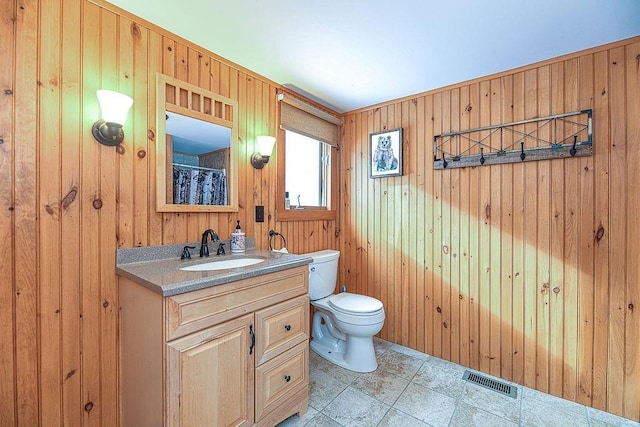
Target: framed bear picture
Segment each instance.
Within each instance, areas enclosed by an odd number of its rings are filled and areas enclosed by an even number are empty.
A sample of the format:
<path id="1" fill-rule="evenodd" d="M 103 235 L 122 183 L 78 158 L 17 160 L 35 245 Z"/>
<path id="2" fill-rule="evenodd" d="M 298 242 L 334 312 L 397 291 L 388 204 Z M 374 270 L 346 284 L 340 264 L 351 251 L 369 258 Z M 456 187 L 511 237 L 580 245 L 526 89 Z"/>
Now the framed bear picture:
<path id="1" fill-rule="evenodd" d="M 369 134 L 369 164 L 370 178 L 376 178 L 402 175 L 402 128 Z"/>

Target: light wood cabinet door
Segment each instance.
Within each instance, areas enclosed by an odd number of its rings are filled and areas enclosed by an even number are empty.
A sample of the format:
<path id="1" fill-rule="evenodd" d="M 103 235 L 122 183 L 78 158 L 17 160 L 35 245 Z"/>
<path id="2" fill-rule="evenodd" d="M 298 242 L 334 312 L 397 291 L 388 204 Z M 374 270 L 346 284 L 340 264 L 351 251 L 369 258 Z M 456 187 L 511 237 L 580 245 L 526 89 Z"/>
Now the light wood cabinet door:
<path id="1" fill-rule="evenodd" d="M 239 426 L 252 425 L 254 421 L 254 351 L 252 343 L 254 329 L 252 313 L 203 330 L 167 343 L 167 424 L 171 426 Z"/>

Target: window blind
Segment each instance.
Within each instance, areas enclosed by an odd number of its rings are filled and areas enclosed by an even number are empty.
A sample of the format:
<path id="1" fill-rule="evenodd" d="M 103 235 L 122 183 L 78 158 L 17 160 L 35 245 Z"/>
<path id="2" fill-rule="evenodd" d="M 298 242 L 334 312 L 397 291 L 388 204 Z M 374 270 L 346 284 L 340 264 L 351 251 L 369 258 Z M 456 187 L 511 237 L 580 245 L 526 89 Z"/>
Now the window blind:
<path id="1" fill-rule="evenodd" d="M 320 109 L 297 98 L 288 95 L 284 93 L 278 93 L 278 101 L 280 101 L 281 123 L 281 128 L 298 133 L 328 144 L 332 146 L 338 146 L 342 120 Z"/>

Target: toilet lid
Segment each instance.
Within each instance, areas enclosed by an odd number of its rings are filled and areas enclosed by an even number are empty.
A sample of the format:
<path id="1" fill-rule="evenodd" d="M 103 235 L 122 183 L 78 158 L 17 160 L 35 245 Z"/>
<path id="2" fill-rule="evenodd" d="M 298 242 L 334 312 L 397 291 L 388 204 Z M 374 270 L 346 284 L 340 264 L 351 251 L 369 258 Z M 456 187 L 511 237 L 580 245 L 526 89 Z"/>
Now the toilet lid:
<path id="1" fill-rule="evenodd" d="M 381 310 L 383 306 L 382 302 L 374 298 L 362 295 L 343 292 L 343 293 L 338 294 L 331 297 L 328 302 L 333 308 L 346 313 L 372 313 Z"/>

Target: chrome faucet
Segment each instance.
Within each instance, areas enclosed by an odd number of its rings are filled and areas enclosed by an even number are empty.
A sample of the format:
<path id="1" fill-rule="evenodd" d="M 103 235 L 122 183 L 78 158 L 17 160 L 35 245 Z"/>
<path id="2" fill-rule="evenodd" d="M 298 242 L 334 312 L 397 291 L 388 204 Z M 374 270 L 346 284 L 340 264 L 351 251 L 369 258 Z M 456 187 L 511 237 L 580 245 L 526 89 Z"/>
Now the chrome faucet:
<path id="1" fill-rule="evenodd" d="M 200 252 L 199 253 L 200 257 L 208 257 L 209 255 L 209 251 L 208 247 L 207 242 L 208 237 L 210 236 L 212 242 L 215 242 L 219 240 L 219 238 L 217 234 L 214 230 L 210 229 L 208 229 L 203 232 L 202 236 Z"/>

